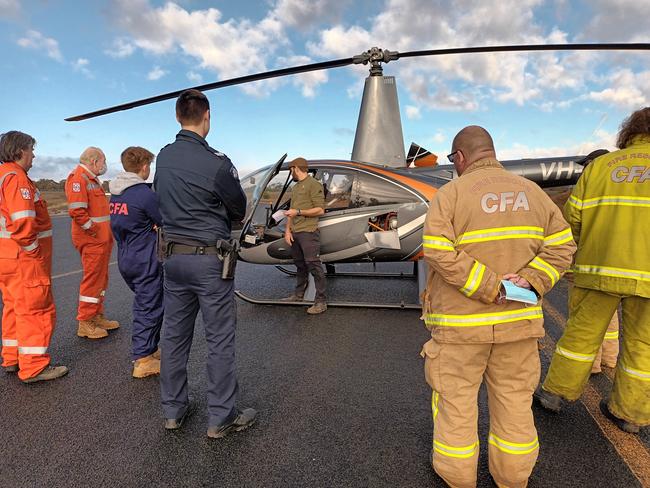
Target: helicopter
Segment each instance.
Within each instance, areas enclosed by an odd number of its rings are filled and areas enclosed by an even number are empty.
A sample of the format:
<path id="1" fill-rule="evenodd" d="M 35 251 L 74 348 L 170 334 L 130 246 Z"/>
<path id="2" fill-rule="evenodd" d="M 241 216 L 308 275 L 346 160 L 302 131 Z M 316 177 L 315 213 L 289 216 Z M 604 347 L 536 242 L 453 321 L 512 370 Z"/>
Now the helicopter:
<path id="1" fill-rule="evenodd" d="M 324 185 L 325 213 L 319 220 L 321 256 L 329 277 L 371 277 L 417 279 L 420 292 L 424 288 L 425 266 L 422 251 L 422 232 L 429 203 L 439 188 L 457 176 L 452 165 L 439 165 L 436 156 L 414 143 L 405 155 L 395 77 L 383 75 L 383 64 L 403 58 L 412 57 L 498 52 L 602 50 L 650 50 L 650 43 L 558 44 L 473 47 L 404 52 L 389 51 L 375 47 L 353 57 L 275 70 L 191 87 L 203 91 L 277 77 L 358 64 L 369 65 L 369 74 L 365 82 L 351 159 L 308 160 L 309 173 Z M 248 198 L 247 213 L 241 225 L 233 225 L 233 235 L 240 243 L 239 260 L 255 264 L 273 265 L 286 274 L 295 274 L 284 266 L 293 262 L 284 235 L 283 211 L 289 208 L 293 183 L 285 153 L 278 161 L 243 177 L 241 184 Z M 500 161 L 507 170 L 536 182 L 548 192 L 575 184 L 582 171 L 582 155 L 565 157 Z M 336 265 L 346 263 L 376 263 L 381 262 L 413 262 L 413 273 L 337 272 Z M 184 89 L 68 118 L 65 121 L 79 121 L 177 97 Z M 398 303 L 336 302 L 328 301 L 328 306 L 386 308 L 420 308 L 420 303 Z M 302 305 L 306 303 L 251 297 L 239 290 L 235 292 L 239 298 L 255 304 Z M 304 299 L 313 299 L 313 284 L 309 285 Z"/>

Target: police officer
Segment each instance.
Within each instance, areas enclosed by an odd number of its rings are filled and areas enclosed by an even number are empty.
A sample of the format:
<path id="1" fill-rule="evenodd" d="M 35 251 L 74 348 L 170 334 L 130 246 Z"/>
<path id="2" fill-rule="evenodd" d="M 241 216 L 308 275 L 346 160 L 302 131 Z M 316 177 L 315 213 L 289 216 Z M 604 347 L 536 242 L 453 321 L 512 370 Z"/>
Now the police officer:
<path id="1" fill-rule="evenodd" d="M 185 90 L 176 101 L 176 117 L 182 128 L 175 141 L 162 149 L 157 158 L 154 186 L 159 196 L 166 253 L 164 265 L 164 296 L 165 308 L 161 344 L 161 396 L 166 430 L 179 429 L 192 410 L 188 397 L 187 366 L 197 313 L 201 310 L 208 350 L 208 437 L 221 438 L 234 431 L 241 431 L 254 423 L 257 412 L 252 407 L 240 411 L 236 407 L 238 387 L 235 368 L 235 342 L 236 312 L 232 279 L 222 279 L 222 270 L 233 220 L 241 220 L 245 216 L 246 197 L 240 185 L 238 174 L 228 157 L 210 147 L 205 139 L 210 129 L 210 109 L 208 99 L 199 90 Z"/>

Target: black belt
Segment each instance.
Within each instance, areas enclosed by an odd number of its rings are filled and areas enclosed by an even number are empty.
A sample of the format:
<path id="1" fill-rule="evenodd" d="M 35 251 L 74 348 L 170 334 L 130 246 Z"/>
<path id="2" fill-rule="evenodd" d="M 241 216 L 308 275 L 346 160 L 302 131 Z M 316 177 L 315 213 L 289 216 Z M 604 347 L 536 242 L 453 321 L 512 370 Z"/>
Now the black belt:
<path id="1" fill-rule="evenodd" d="M 193 255 L 216 255 L 220 254 L 220 248 L 217 246 L 193 246 L 176 243 L 171 243 L 170 248 L 168 252 L 171 256 L 172 254 Z"/>

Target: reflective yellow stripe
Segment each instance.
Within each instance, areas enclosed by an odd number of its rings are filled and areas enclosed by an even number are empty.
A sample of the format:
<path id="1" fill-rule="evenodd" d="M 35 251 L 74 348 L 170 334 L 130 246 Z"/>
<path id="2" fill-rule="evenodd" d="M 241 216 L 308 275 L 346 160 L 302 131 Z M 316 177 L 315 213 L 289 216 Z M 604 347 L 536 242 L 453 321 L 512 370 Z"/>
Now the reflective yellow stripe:
<path id="1" fill-rule="evenodd" d="M 43 231 L 38 233 L 37 235 L 38 239 L 44 239 L 42 238 L 52 237 L 53 233 L 51 229 L 49 230 Z"/>
<path id="2" fill-rule="evenodd" d="M 568 203 L 579 210 L 582 210 L 583 202 L 583 201 L 571 195 L 568 200 Z"/>
<path id="3" fill-rule="evenodd" d="M 32 244 L 25 246 L 21 246 L 22 249 L 27 252 L 34 250 L 39 247 L 39 245 L 38 240 L 35 240 Z"/>
<path id="4" fill-rule="evenodd" d="M 538 437 L 535 437 L 534 441 L 527 443 L 515 443 L 503 440 L 491 432 L 489 433 L 488 443 L 494 446 L 501 451 L 506 453 L 520 455 L 528 454 L 538 449 L 539 447 Z"/>
<path id="5" fill-rule="evenodd" d="M 35 347 L 23 346 L 19 346 L 18 349 L 18 353 L 22 355 L 39 355 L 46 354 L 48 349 L 48 347 Z"/>
<path id="6" fill-rule="evenodd" d="M 462 293 L 468 297 L 471 297 L 478 289 L 482 281 L 485 270 L 485 266 L 477 261 L 475 261 L 473 266 L 470 271 L 468 278 L 464 285 L 460 290 Z"/>
<path id="7" fill-rule="evenodd" d="M 564 230 L 554 234 L 548 236 L 544 238 L 544 246 L 555 246 L 563 244 L 569 242 L 573 239 L 572 233 L 570 227 Z"/>
<path id="8" fill-rule="evenodd" d="M 0 230 L 0 238 L 10 239 L 12 234 L 12 233 L 6 230 Z"/>
<path id="9" fill-rule="evenodd" d="M 550 264 L 539 257 L 535 257 L 529 264 L 529 266 L 544 272 L 551 280 L 551 285 L 554 286 L 556 282 L 560 279 L 560 275 L 558 271 Z"/>
<path id="10" fill-rule="evenodd" d="M 618 331 L 614 331 L 612 332 L 606 332 L 605 336 L 604 337 L 605 340 L 618 340 L 619 336 L 619 332 Z"/>
<path id="11" fill-rule="evenodd" d="M 620 370 L 629 375 L 633 377 L 642 381 L 650 381 L 650 372 L 646 371 L 639 370 L 628 367 L 621 363 L 619 363 Z"/>
<path id="12" fill-rule="evenodd" d="M 454 447 L 446 445 L 434 439 L 433 443 L 433 447 L 435 451 L 445 456 L 457 458 L 468 458 L 474 456 L 478 450 L 479 444 L 478 440 L 474 443 L 468 446 L 458 447 Z"/>
<path id="13" fill-rule="evenodd" d="M 2 346 L 9 347 L 17 347 L 18 345 L 18 341 L 15 339 L 2 339 Z"/>
<path id="14" fill-rule="evenodd" d="M 596 355 L 590 355 L 578 353 L 568 350 L 557 345 L 555 352 L 559 355 L 569 359 L 581 362 L 594 362 Z"/>
<path id="15" fill-rule="evenodd" d="M 432 408 L 433 420 L 435 421 L 439 411 L 438 402 L 439 404 L 439 393 L 433 389 L 432 394 Z"/>
<path id="16" fill-rule="evenodd" d="M 106 222 L 110 221 L 110 215 L 106 215 L 104 216 L 90 217 L 90 220 L 97 223 Z"/>
<path id="17" fill-rule="evenodd" d="M 457 315 L 439 314 L 428 314 L 424 322 L 428 325 L 460 327 L 465 327 L 491 325 L 502 323 L 515 322 L 521 320 L 531 320 L 537 318 L 543 318 L 542 308 L 539 306 L 535 306 L 510 311 L 482 314 Z"/>
<path id="18" fill-rule="evenodd" d="M 35 217 L 36 215 L 35 211 L 31 210 L 25 210 L 21 211 L 15 212 L 10 215 L 11 220 L 14 222 L 19 219 L 31 217 Z"/>
<path id="19" fill-rule="evenodd" d="M 599 206 L 622 206 L 645 207 L 650 208 L 650 198 L 648 197 L 613 196 L 604 196 L 602 197 L 592 198 L 581 201 L 582 209 L 593 208 Z"/>
<path id="20" fill-rule="evenodd" d="M 85 208 L 88 208 L 88 203 L 86 202 L 73 202 L 68 205 L 69 210 L 70 209 Z"/>
<path id="21" fill-rule="evenodd" d="M 454 247 L 452 241 L 442 236 L 437 236 L 423 235 L 423 247 L 441 250 L 450 251 L 454 251 Z"/>
<path id="22" fill-rule="evenodd" d="M 508 239 L 519 239 L 528 238 L 544 240 L 544 229 L 540 227 L 530 226 L 513 226 L 509 227 L 493 228 L 481 229 L 461 234 L 456 241 L 456 245 Z"/>
<path id="23" fill-rule="evenodd" d="M 650 281 L 650 272 L 620 268 L 609 267 L 589 265 L 574 265 L 574 271 L 576 272 L 588 274 L 593 274 L 602 276 L 606 276 L 635 279 L 645 281 Z"/>
<path id="24" fill-rule="evenodd" d="M 85 230 L 89 229 L 92 225 L 92 221 L 90 218 L 87 222 L 81 225 L 81 228 Z"/>

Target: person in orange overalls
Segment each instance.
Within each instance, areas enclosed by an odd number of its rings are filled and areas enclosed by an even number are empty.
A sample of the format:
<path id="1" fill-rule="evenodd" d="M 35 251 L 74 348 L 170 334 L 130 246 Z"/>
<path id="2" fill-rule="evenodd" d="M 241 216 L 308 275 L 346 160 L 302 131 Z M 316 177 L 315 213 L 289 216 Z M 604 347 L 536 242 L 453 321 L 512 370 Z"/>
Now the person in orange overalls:
<path id="1" fill-rule="evenodd" d="M 73 243 L 81 256 L 83 276 L 80 286 L 78 313 L 78 336 L 93 339 L 98 339 L 108 336 L 108 331 L 119 328 L 119 322 L 105 319 L 103 302 L 108 283 L 108 267 L 113 244 L 113 238 L 110 226 L 109 204 L 98 176 L 104 174 L 107 168 L 105 154 L 98 147 L 89 147 L 80 155 L 80 163 L 67 178 L 65 188 L 69 214 L 72 219 L 71 230 Z"/>
<path id="2" fill-rule="evenodd" d="M 40 193 L 27 174 L 33 163 L 35 139 L 29 135 L 18 131 L 10 131 L 0 137 L 0 206 L 0 288 L 3 299 L 2 334 L 2 366 L 7 373 L 18 373 L 18 377 L 25 383 L 56 379 L 67 374 L 68 368 L 64 366 L 52 366 L 47 352 L 56 321 L 56 315 L 51 288 L 52 227 L 46 204 L 40 197 Z"/>

